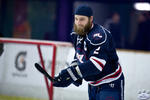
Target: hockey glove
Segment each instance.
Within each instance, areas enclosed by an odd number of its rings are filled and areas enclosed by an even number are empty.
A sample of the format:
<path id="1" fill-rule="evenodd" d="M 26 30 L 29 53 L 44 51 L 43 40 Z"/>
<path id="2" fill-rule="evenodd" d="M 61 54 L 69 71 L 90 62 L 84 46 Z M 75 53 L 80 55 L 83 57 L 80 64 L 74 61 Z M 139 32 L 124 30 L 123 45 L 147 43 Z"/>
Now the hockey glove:
<path id="1" fill-rule="evenodd" d="M 77 81 L 78 79 L 82 79 L 81 78 L 78 74 L 75 68 L 76 67 L 71 67 L 73 66 L 69 67 L 68 68 L 61 71 L 58 76 L 54 78 L 55 82 L 54 81 L 53 86 L 58 87 L 67 87 L 72 83 L 74 83 L 74 85 L 79 86 L 80 85 Z"/>
<path id="2" fill-rule="evenodd" d="M 66 87 L 70 85 L 73 81 L 66 69 L 64 70 L 62 70 L 57 77 L 54 77 L 55 83 L 54 81 L 53 86 L 58 87 Z"/>
<path id="3" fill-rule="evenodd" d="M 80 78 L 74 82 L 73 83 L 74 85 L 78 87 L 79 86 L 82 84 L 82 78 Z M 75 60 L 71 62 L 70 66 L 74 66 L 72 67 L 77 68 L 78 63 L 76 59 L 73 59 Z M 80 75 L 80 77 L 81 77 L 81 76 Z"/>
<path id="4" fill-rule="evenodd" d="M 79 86 L 82 84 L 82 78 L 79 78 L 77 81 L 73 82 L 74 85 L 78 87 Z"/>

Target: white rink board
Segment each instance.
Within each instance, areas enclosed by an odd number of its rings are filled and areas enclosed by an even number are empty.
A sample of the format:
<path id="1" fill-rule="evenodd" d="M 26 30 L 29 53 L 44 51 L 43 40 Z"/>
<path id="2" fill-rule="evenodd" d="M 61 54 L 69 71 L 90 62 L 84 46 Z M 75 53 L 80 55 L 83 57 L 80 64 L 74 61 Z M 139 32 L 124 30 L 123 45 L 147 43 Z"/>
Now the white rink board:
<path id="1" fill-rule="evenodd" d="M 148 53 L 132 52 L 122 51 L 118 51 L 118 53 L 120 60 L 123 70 L 125 77 L 125 100 L 138 100 L 138 95 L 139 91 L 143 91 L 144 90 L 149 91 L 150 89 L 150 71 L 149 73 L 150 69 L 150 51 L 149 53 L 147 52 Z"/>
<path id="2" fill-rule="evenodd" d="M 41 74 L 35 69 L 34 64 L 36 62 L 40 63 L 39 55 L 37 50 L 37 46 L 33 45 L 11 44 L 5 44 L 4 46 L 4 50 L 5 50 L 1 57 L 0 62 L 2 62 L 2 64 L 0 68 L 1 71 L 0 76 L 0 94 L 4 94 L 12 96 L 14 96 L 35 97 L 41 97 L 43 96 L 42 92 L 46 94 L 44 94 L 45 97 L 49 96 L 47 94 L 45 82 L 43 75 Z M 43 57 L 45 62 L 46 68 L 48 67 L 47 64 L 48 62 L 51 63 L 52 57 L 52 47 L 45 46 L 41 46 L 42 53 L 43 52 L 47 53 L 48 54 L 43 54 Z M 17 55 L 18 57 L 18 61 L 17 62 L 19 67 L 22 68 L 23 68 L 23 66 L 21 62 L 25 61 L 25 65 L 23 70 L 18 70 L 16 67 L 16 63 Z M 48 72 L 51 72 L 50 68 Z M 20 56 L 18 56 L 19 55 L 20 53 Z"/>
<path id="3" fill-rule="evenodd" d="M 27 85 L 40 86 L 44 86 L 46 85 L 42 84 L 44 82 L 43 77 L 35 68 L 34 65 L 35 62 L 40 62 L 39 56 L 38 54 L 37 47 L 33 45 L 27 45 L 17 44 L 18 45 L 12 44 L 8 44 L 4 46 L 6 47 L 5 51 L 3 55 L 3 62 L 4 66 L 0 68 L 4 68 L 6 69 L 2 69 L 6 71 L 5 73 L 7 73 L 3 78 L 0 82 L 15 84 Z M 41 48 L 43 52 L 48 52 L 50 53 L 46 54 L 43 53 L 43 58 L 45 58 L 46 62 L 52 60 L 52 52 L 51 54 L 52 49 L 51 47 L 43 46 Z M 23 54 L 18 57 L 18 62 L 17 60 L 18 66 L 24 66 L 19 62 L 24 61 L 25 61 L 26 64 L 24 70 L 20 71 L 16 68 L 16 60 L 19 53 L 24 53 L 25 55 L 24 57 Z"/>
<path id="4" fill-rule="evenodd" d="M 45 83 L 43 75 L 40 74 L 33 66 L 35 62 L 39 62 L 40 61 L 39 56 L 37 49 L 37 47 L 32 45 L 13 45 L 9 44 L 4 46 L 5 51 L 4 52 L 0 58 L 0 94 L 2 94 L 14 96 L 33 97 L 40 98 L 44 98 L 48 100 L 48 97 Z M 139 91 L 144 89 L 146 90 L 150 90 L 150 72 L 149 74 L 150 66 L 150 53 L 143 53 L 131 51 L 119 51 L 116 53 L 118 53 L 125 77 L 125 100 L 139 100 L 137 99 L 138 93 Z M 72 85 L 66 88 L 54 88 L 54 100 L 88 100 L 88 96 L 87 83 L 84 81 L 82 86 L 78 87 L 76 87 Z M 60 70 L 67 67 L 66 63 L 70 63 L 73 59 L 74 51 L 72 47 L 58 47 L 57 50 L 56 65 L 56 69 L 55 74 L 59 74 Z M 51 64 L 52 58 L 52 48 L 47 46 L 42 46 L 42 50 L 44 61 L 45 59 L 46 68 L 50 75 L 51 69 L 49 66 Z M 26 60 L 26 69 L 22 72 L 17 70 L 15 66 L 15 61 L 17 54 L 22 51 L 26 51 L 26 55 L 23 60 L 20 57 L 20 61 Z"/>

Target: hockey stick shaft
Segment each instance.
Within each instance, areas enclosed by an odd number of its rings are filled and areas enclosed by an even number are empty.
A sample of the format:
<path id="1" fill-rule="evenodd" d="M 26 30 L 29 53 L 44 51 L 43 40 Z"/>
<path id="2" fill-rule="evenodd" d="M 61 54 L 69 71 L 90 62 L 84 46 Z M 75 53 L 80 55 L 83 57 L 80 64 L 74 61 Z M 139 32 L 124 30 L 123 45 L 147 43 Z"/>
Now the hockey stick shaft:
<path id="1" fill-rule="evenodd" d="M 36 69 L 47 77 L 50 81 L 54 82 L 54 80 L 42 67 L 37 63 L 35 63 L 35 65 Z"/>

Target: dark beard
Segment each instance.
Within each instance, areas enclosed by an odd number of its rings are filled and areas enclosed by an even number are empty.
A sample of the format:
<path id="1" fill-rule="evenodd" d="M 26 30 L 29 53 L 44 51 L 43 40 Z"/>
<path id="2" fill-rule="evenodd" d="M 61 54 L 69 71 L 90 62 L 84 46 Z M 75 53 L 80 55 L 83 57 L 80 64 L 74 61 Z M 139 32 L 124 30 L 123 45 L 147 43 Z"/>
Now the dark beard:
<path id="1" fill-rule="evenodd" d="M 84 28 L 78 28 L 76 24 L 74 22 L 74 30 L 77 34 L 81 36 L 85 36 L 90 30 L 92 25 L 92 22 L 88 21 L 88 22 L 85 26 Z"/>

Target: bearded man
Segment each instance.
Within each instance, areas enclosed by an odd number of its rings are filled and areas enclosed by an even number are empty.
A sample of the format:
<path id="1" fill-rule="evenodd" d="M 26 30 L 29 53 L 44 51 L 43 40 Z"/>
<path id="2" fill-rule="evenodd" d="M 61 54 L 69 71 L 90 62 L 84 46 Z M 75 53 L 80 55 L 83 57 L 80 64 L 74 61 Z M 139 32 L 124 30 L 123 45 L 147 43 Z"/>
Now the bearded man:
<path id="1" fill-rule="evenodd" d="M 58 76 L 54 77 L 55 81 L 52 86 L 59 87 L 67 87 L 71 84 L 73 84 L 76 86 L 80 86 L 82 83 L 83 78 L 87 83 L 88 81 L 88 86 L 89 100 L 123 100 L 124 98 L 124 77 L 123 75 L 121 66 L 118 61 L 118 57 L 114 46 L 114 42 L 111 33 L 102 26 L 97 24 L 93 22 L 93 13 L 92 8 L 86 5 L 80 5 L 75 9 L 74 18 L 74 24 L 73 31 L 71 34 L 75 51 L 74 62 L 73 60 L 69 67 L 61 71 Z"/>

